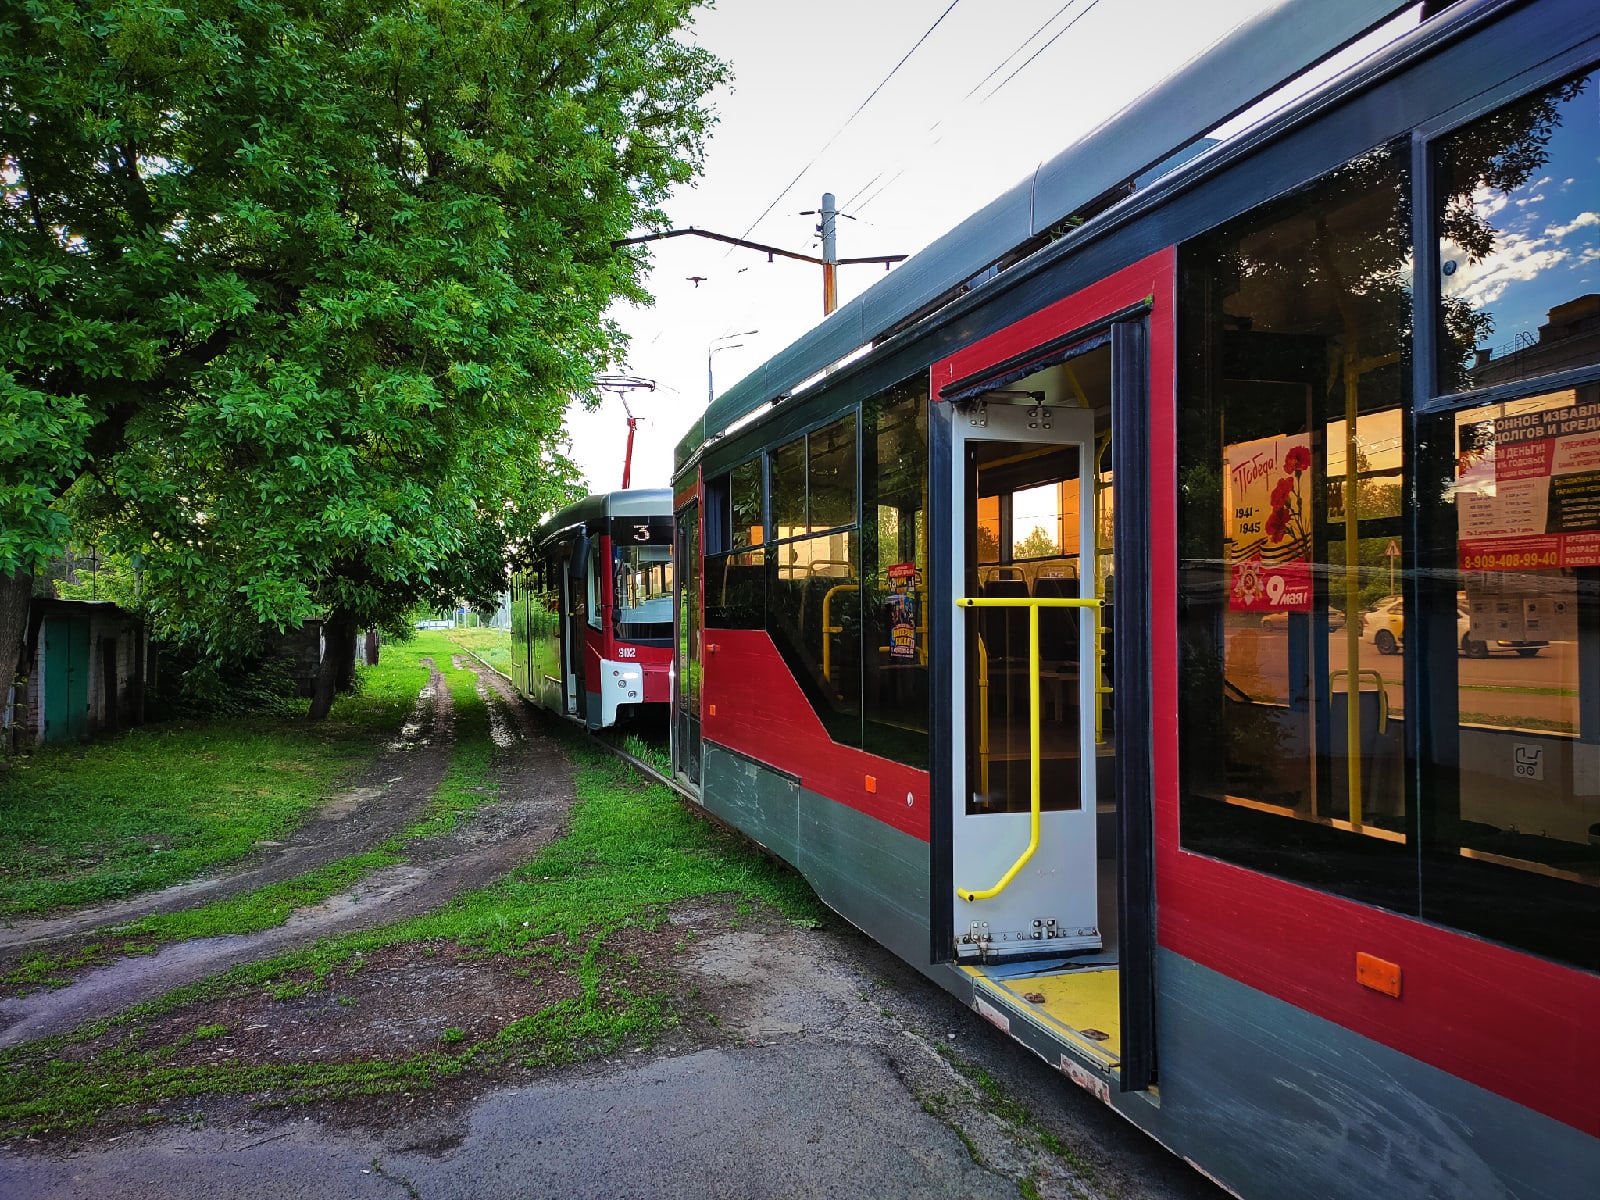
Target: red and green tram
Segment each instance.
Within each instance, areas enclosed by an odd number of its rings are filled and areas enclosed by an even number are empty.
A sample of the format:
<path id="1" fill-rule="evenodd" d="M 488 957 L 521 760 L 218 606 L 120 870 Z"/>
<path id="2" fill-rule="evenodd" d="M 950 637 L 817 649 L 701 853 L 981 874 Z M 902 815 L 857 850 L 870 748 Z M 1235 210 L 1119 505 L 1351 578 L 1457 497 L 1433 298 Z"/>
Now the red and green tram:
<path id="1" fill-rule="evenodd" d="M 540 525 L 512 582 L 512 683 L 530 701 L 593 729 L 611 727 L 650 712 L 665 713 L 670 700 L 672 659 L 673 581 L 671 490 L 639 489 L 592 494 L 560 511 Z"/>
<path id="2" fill-rule="evenodd" d="M 884 279 L 715 401 L 678 450 L 673 770 L 701 804 L 799 868 L 828 904 L 1240 1196 L 1576 1197 L 1600 1191 L 1600 10 L 1590 0 L 1461 0 L 1239 136 L 1183 148 L 1280 83 L 1290 45 L 1308 62 L 1394 14 L 1395 4 L 1290 5 L 1241 32 Z M 1532 643 L 1537 654 L 1471 654 L 1461 648 Z M 1380 611 L 1399 654 L 1374 642 Z"/>

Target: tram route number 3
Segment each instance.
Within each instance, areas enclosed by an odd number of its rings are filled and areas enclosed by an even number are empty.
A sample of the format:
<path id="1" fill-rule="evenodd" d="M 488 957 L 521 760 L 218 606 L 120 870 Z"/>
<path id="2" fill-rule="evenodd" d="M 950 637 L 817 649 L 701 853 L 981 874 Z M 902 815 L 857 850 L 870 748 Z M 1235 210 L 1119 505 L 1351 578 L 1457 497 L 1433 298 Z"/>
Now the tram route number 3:
<path id="1" fill-rule="evenodd" d="M 1513 743 L 1513 770 L 1516 778 L 1529 780 L 1542 781 L 1544 777 L 1544 747 L 1535 744 Z"/>

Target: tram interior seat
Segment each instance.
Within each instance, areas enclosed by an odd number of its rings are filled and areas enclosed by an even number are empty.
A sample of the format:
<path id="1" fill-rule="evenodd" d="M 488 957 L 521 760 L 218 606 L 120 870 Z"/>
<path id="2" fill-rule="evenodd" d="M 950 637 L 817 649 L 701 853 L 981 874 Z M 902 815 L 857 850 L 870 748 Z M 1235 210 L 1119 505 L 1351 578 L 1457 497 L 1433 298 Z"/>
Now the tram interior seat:
<path id="1" fill-rule="evenodd" d="M 1029 623 L 1027 609 L 1019 607 L 980 608 L 979 630 L 990 660 L 1013 659 L 1026 661 L 1028 654 Z M 984 598 L 1026 598 L 1030 594 L 1026 579 L 995 577 L 980 585 L 980 596 Z"/>
<path id="2" fill-rule="evenodd" d="M 1039 611 L 1040 655 L 1042 662 L 1076 667 L 1079 661 L 1079 613 L 1077 609 L 1045 607 Z M 1035 597 L 1041 599 L 1079 599 L 1079 581 L 1075 578 L 1052 576 L 1038 578 L 1035 582 Z"/>

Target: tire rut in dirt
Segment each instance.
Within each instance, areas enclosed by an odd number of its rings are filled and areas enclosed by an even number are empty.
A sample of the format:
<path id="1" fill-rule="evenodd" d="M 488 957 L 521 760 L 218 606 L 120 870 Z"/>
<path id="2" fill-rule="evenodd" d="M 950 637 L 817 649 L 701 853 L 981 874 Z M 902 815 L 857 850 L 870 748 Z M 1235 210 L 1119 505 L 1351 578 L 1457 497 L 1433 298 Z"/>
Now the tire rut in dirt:
<path id="1" fill-rule="evenodd" d="M 367 850 L 415 822 L 429 804 L 448 768 L 455 733 L 452 697 L 437 666 L 425 659 L 431 675 L 401 733 L 351 787 L 329 800 L 280 845 L 262 845 L 240 866 L 218 875 L 55 918 L 17 921 L 0 931 L 0 969 L 10 965 L 21 953 L 154 914 L 164 914 L 235 897 Z"/>
<path id="2" fill-rule="evenodd" d="M 516 731 L 494 750 L 492 764 L 499 798 L 475 811 L 450 834 L 409 847 L 410 861 L 369 874 L 348 892 L 298 912 L 283 925 L 256 933 L 172 943 L 151 955 L 125 958 L 90 972 L 66 988 L 0 1001 L 0 1048 L 70 1030 L 87 1020 L 106 1015 L 248 961 L 258 961 L 328 936 L 386 925 L 427 912 L 462 894 L 487 885 L 524 862 L 560 833 L 574 798 L 571 770 L 557 744 L 494 673 L 479 669 L 479 687 L 502 728 Z"/>

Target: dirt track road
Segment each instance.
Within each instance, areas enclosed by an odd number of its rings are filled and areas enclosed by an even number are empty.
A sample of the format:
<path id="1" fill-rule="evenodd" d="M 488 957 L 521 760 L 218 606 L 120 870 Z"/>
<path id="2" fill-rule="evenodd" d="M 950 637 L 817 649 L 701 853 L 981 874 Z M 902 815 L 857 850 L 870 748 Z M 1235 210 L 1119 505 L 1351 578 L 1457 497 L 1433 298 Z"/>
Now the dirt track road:
<path id="1" fill-rule="evenodd" d="M 676 908 L 658 932 L 638 932 L 613 949 L 677 1004 L 679 1021 L 657 1042 L 608 1059 L 558 1067 L 493 1066 L 412 1090 L 300 1104 L 280 1094 L 174 1099 L 70 1135 L 17 1139 L 0 1149 L 0 1197 L 31 1198 L 464 1197 L 1038 1197 L 1213 1198 L 1216 1189 L 920 976 L 840 922 L 816 930 L 718 901 Z M 512 699 L 498 676 L 483 671 L 501 798 L 421 859 L 368 878 L 356 889 L 261 935 L 187 943 L 107 968 L 26 1007 L 0 1006 L 8 1042 L 67 1028 L 241 961 L 327 934 L 419 913 L 505 872 L 559 832 L 572 800 L 571 774 L 554 731 Z M 183 1046 L 171 1065 L 391 1061 L 455 1035 L 478 1039 L 561 995 L 509 962 L 444 943 L 397 945 L 371 955 L 335 987 L 290 998 L 259 993 L 177 1009 L 147 1024 L 148 1043 Z M 414 817 L 444 773 L 451 723 L 437 678 L 414 720 L 416 749 L 389 753 L 358 790 L 321 817 L 323 831 L 362 830 L 342 841 L 339 854 L 373 842 Z M 299 839 L 236 876 L 186 894 L 198 903 L 271 876 L 294 853 L 302 871 L 314 852 Z M 194 1039 L 201 1025 L 227 1029 L 227 1037 Z M 96 922 L 79 917 L 69 936 L 91 934 Z M 128 920 L 123 906 L 102 920 Z"/>

